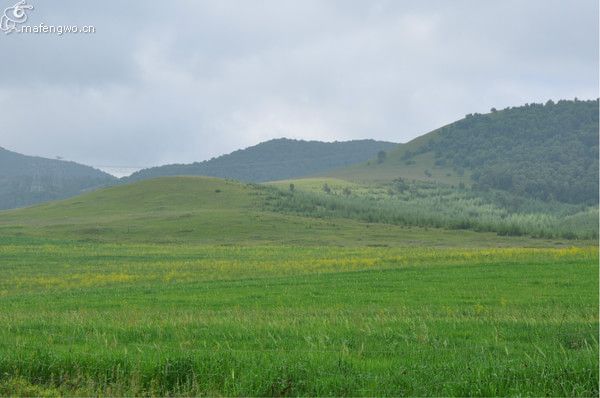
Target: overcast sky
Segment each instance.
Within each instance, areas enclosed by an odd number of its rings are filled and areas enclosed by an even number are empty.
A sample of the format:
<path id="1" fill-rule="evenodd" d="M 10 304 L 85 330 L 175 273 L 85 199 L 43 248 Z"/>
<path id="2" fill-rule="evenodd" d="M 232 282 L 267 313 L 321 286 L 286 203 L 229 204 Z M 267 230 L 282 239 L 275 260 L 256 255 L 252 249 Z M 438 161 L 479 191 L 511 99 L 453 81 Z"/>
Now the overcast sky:
<path id="1" fill-rule="evenodd" d="M 148 166 L 167 163 L 199 161 L 273 138 L 284 137 L 333 141 L 366 138 L 404 142 L 472 112 L 486 112 L 490 109 L 563 98 L 598 98 L 598 0 L 456 1 L 241 0 L 235 1 L 137 0 L 67 1 L 27 0 L 34 6 L 25 25 L 95 25 L 96 34 L 0 34 L 0 146 L 22 153 L 50 157 L 60 156 L 90 165 Z M 18 0 L 0 0 L 0 11 L 12 5 Z"/>

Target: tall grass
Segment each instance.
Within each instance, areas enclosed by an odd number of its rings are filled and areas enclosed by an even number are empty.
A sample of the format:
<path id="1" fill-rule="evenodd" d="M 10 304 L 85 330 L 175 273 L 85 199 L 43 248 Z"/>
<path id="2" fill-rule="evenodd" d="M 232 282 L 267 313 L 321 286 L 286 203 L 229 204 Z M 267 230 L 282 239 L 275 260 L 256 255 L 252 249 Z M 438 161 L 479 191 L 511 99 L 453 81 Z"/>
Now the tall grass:
<path id="1" fill-rule="evenodd" d="M 396 189 L 393 185 L 376 189 L 355 189 L 351 194 L 333 191 L 320 193 L 304 191 L 287 192 L 270 186 L 265 206 L 271 210 L 313 217 L 327 218 L 336 217 L 356 219 L 369 222 L 452 229 L 467 229 L 483 232 L 495 232 L 501 235 L 526 236 L 550 238 L 585 239 L 598 239 L 598 207 L 589 207 L 566 204 L 556 202 L 550 203 L 516 197 L 500 192 L 478 192 L 424 183 L 415 183 L 401 190 Z"/>
<path id="2" fill-rule="evenodd" d="M 474 249 L 296 247 L 274 246 L 240 247 L 133 244 L 32 243 L 15 240 L 0 247 L 0 396 L 192 396 L 507 396 L 598 396 L 598 253 L 596 248 L 533 249 L 522 248 Z"/>

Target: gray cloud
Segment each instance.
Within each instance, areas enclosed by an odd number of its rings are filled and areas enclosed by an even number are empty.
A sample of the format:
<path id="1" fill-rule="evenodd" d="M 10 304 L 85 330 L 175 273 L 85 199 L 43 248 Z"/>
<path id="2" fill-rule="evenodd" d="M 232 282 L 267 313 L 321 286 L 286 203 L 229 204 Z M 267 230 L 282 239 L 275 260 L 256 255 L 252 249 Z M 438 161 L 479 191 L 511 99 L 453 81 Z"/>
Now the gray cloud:
<path id="1" fill-rule="evenodd" d="M 598 5 L 596 0 L 556 1 L 545 0 L 490 2 L 468 1 L 258 1 L 204 1 L 176 0 L 162 3 L 137 0 L 124 2 L 30 1 L 36 7 L 28 23 L 96 25 L 97 32 L 92 35 L 0 35 L 0 115 L 2 122 L 0 145 L 24 153 L 67 158 L 93 165 L 148 165 L 201 160 L 276 137 L 334 140 L 372 138 L 403 142 L 470 113 L 548 99 L 598 97 Z M 10 6 L 12 1 L 0 0 L 0 6 Z"/>

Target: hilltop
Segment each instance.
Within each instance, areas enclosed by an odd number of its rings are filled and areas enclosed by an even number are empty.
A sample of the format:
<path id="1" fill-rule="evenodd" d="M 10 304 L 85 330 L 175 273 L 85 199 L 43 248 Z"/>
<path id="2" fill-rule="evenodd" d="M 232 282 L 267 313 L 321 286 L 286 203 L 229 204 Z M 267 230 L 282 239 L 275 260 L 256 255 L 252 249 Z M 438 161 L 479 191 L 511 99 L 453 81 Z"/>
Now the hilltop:
<path id="1" fill-rule="evenodd" d="M 47 201 L 65 198 L 79 194 L 88 190 L 113 183 L 118 179 L 99 170 L 73 162 L 23 155 L 0 147 L 0 210 L 5 209 L 26 206 Z"/>
<path id="2" fill-rule="evenodd" d="M 207 176 L 232 179 L 248 182 L 262 182 L 299 177 L 322 172 L 336 168 L 366 161 L 381 151 L 387 151 L 393 149 L 397 144 L 389 142 L 370 140 L 360 140 L 341 142 L 327 142 L 295 140 L 282 138 L 268 141 L 248 148 L 235 151 L 206 161 L 189 164 L 175 164 L 145 169 L 135 173 L 122 181 L 128 182 L 165 176 Z"/>
<path id="3" fill-rule="evenodd" d="M 516 195 L 548 201 L 553 200 L 570 203 L 598 204 L 598 100 L 582 101 L 560 101 L 556 102 L 550 101 L 544 104 L 531 104 L 499 110 L 493 109 L 489 114 L 470 114 L 458 121 L 440 128 L 392 150 L 383 158 L 321 174 L 327 176 L 353 181 L 370 182 L 389 182 L 398 178 L 472 187 L 478 190 L 496 189 L 506 191 Z"/>

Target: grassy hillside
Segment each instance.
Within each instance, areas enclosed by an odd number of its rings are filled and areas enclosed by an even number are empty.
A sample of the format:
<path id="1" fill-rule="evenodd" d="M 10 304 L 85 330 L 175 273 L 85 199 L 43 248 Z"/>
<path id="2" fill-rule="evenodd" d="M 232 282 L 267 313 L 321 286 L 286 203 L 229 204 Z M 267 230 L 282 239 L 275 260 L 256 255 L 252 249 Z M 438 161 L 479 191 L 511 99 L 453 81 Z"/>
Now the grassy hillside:
<path id="1" fill-rule="evenodd" d="M 417 181 L 436 182 L 452 185 L 457 185 L 461 182 L 470 186 L 470 174 L 467 170 L 460 175 L 450 167 L 435 164 L 433 153 L 423 153 L 412 155 L 410 159 L 406 159 L 407 154 L 412 154 L 423 145 L 438 136 L 440 131 L 436 130 L 404 144 L 400 144 L 386 152 L 386 156 L 382 161 L 374 157 L 364 162 L 320 173 L 316 173 L 315 177 L 328 177 L 356 182 L 362 184 L 377 184 L 388 183 L 398 178 Z"/>
<path id="2" fill-rule="evenodd" d="M 158 167 L 142 170 L 125 179 L 127 182 L 164 176 L 181 176 L 186 175 L 209 176 L 234 179 L 249 182 L 260 182 L 298 177 L 321 172 L 335 168 L 365 161 L 374 156 L 380 151 L 386 151 L 394 148 L 396 144 L 388 142 L 369 140 L 361 140 L 329 143 L 325 142 L 282 139 L 276 139 L 206 161 L 192 164 L 177 164 Z"/>
<path id="3" fill-rule="evenodd" d="M 117 179 L 97 169 L 71 162 L 28 156 L 9 151 L 0 147 L 0 210 L 26 206 L 47 201 L 65 198 L 77 195 L 87 190 L 112 183 Z"/>
<path id="4" fill-rule="evenodd" d="M 484 115 L 474 114 L 416 139 L 389 152 L 383 161 L 374 158 L 368 162 L 333 171 L 324 175 L 355 181 L 368 182 L 388 182 L 400 177 L 408 180 L 433 181 L 456 186 L 461 183 L 468 187 L 474 185 L 477 190 L 499 189 L 524 197 L 573 203 L 598 204 L 598 100 L 590 101 L 561 101 L 557 103 L 533 104 L 496 111 Z"/>
<path id="5" fill-rule="evenodd" d="M 494 233 L 478 233 L 471 231 L 454 231 L 406 225 L 392 225 L 337 215 L 322 217 L 318 214 L 294 214 L 288 211 L 282 212 L 274 208 L 274 203 L 280 203 L 282 196 L 278 191 L 255 185 L 204 177 L 169 177 L 108 188 L 67 200 L 0 213 L 0 239 L 25 238 L 33 237 L 104 242 L 139 242 L 213 244 L 253 244 L 266 243 L 311 245 L 320 244 L 351 245 L 385 245 L 394 246 L 419 245 L 438 246 L 553 245 L 572 242 L 557 240 L 552 241 L 510 237 L 499 237 Z"/>
<path id="6" fill-rule="evenodd" d="M 452 167 L 436 165 L 433 153 L 424 153 L 412 156 L 409 161 L 404 158 L 404 154 L 412 147 L 417 147 L 412 143 L 402 145 L 388 153 L 385 161 L 381 163 L 373 159 L 365 163 L 361 163 L 319 174 L 315 177 L 330 177 L 365 184 L 384 184 L 400 178 L 410 181 L 435 182 L 445 184 L 449 186 L 457 186 L 463 184 L 468 187 L 472 186 L 471 174 L 469 170 L 456 171 Z"/>

